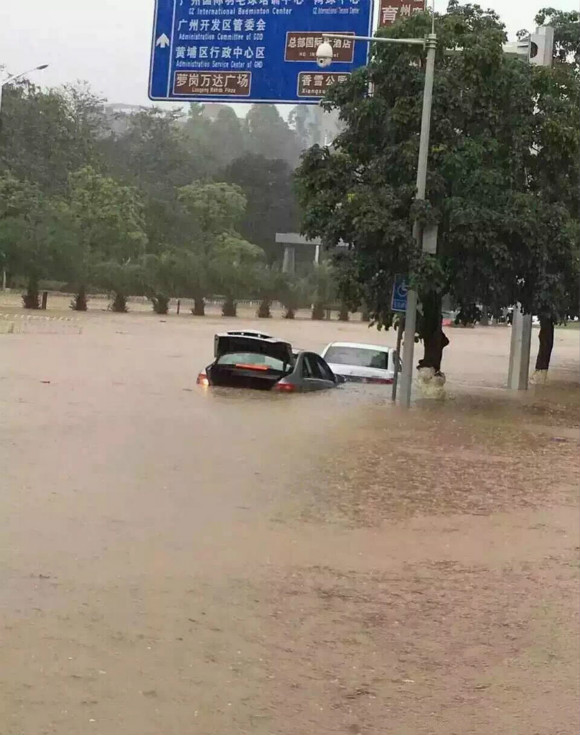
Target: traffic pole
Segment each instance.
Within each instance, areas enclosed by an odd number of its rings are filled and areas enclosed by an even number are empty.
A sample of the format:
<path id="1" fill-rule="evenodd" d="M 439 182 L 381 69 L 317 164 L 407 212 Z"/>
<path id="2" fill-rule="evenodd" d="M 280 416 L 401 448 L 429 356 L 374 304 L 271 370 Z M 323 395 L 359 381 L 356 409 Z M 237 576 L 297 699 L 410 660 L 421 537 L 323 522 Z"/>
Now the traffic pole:
<path id="1" fill-rule="evenodd" d="M 404 325 L 404 318 L 401 313 L 399 316 L 399 321 L 397 331 L 397 338 L 395 354 L 395 367 L 392 391 L 392 401 L 395 402 L 397 395 L 398 380 L 399 376 L 401 361 L 400 357 L 401 353 L 401 347 Z"/>
<path id="2" fill-rule="evenodd" d="M 431 119 L 437 38 L 434 32 L 427 36 L 426 41 L 427 52 L 419 149 L 416 186 L 417 191 L 416 196 L 417 201 L 425 200 Z M 411 394 L 414 371 L 414 348 L 416 327 L 418 296 L 416 291 L 409 289 L 407 296 L 407 305 L 405 315 L 405 322 L 403 360 L 401 375 L 400 405 L 409 408 L 411 401 Z M 413 233 L 419 247 L 423 249 L 422 233 L 419 224 L 415 223 Z"/>

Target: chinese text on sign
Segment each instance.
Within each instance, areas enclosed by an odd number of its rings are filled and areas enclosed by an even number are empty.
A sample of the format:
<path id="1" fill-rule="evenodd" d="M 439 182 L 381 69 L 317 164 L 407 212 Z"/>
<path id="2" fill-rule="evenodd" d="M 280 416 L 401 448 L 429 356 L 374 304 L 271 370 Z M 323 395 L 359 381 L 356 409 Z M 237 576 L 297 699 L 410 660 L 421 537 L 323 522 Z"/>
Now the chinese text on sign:
<path id="1" fill-rule="evenodd" d="M 349 39 L 332 39 L 334 57 L 331 69 L 321 73 L 316 64 L 316 47 L 322 43 L 324 33 L 370 35 L 372 27 L 373 0 L 157 0 L 155 11 L 149 95 L 154 100 L 177 99 L 224 100 L 254 102 L 317 102 L 330 84 L 346 79 L 353 69 L 365 65 L 369 46 L 363 42 L 357 44 Z"/>

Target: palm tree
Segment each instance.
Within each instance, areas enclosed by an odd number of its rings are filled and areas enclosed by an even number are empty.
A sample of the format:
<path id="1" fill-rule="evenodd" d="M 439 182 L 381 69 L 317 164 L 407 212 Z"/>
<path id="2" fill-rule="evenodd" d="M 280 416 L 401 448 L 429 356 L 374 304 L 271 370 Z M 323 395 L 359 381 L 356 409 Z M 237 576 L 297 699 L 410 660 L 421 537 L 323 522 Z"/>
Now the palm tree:
<path id="1" fill-rule="evenodd" d="M 326 261 L 316 265 L 308 278 L 309 289 L 312 296 L 312 319 L 318 320 L 325 318 L 325 309 L 329 308 L 336 296 L 336 277 L 333 267 Z"/>
<path id="2" fill-rule="evenodd" d="M 286 279 L 285 274 L 282 273 L 278 267 L 261 264 L 254 268 L 255 293 L 260 299 L 260 304 L 256 314 L 260 318 L 270 318 L 272 302 L 277 298 L 280 298 L 284 290 Z"/>
<path id="3" fill-rule="evenodd" d="M 212 289 L 212 283 L 209 256 L 205 250 L 201 248 L 176 251 L 174 255 L 176 289 L 183 294 L 193 298 L 194 306 L 191 311 L 194 316 L 205 316 L 205 301 Z"/>
<path id="4" fill-rule="evenodd" d="M 98 264 L 94 269 L 94 278 L 96 285 L 100 285 L 110 291 L 112 299 L 110 306 L 111 310 L 118 313 L 124 313 L 128 311 L 127 302 L 127 297 L 139 289 L 142 283 L 142 266 L 138 263 L 132 263 L 129 261 L 122 263 L 115 261 L 107 261 Z"/>
<path id="5" fill-rule="evenodd" d="M 178 275 L 180 271 L 180 261 L 179 254 L 173 251 L 165 251 L 157 255 L 153 254 L 144 255 L 140 262 L 143 292 L 151 300 L 155 313 L 163 315 L 168 313 L 170 297 L 178 291 Z"/>
<path id="6" fill-rule="evenodd" d="M 306 301 L 309 290 L 309 283 L 303 278 L 301 278 L 295 274 L 283 274 L 282 287 L 280 293 L 280 301 L 285 308 L 284 319 L 294 319 L 296 310 Z"/>
<path id="7" fill-rule="evenodd" d="M 264 255 L 263 249 L 245 240 L 235 233 L 228 232 L 218 237 L 211 259 L 211 278 L 216 287 L 216 291 L 222 294 L 225 298 L 222 308 L 223 316 L 235 317 L 237 313 L 237 299 L 243 294 L 249 294 L 256 281 L 255 270 Z"/>

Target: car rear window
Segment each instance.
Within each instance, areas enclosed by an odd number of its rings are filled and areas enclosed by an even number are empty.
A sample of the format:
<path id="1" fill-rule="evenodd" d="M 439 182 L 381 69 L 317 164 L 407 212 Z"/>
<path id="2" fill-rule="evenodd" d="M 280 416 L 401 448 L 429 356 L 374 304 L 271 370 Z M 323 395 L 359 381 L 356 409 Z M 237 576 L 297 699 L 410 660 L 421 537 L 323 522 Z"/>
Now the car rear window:
<path id="1" fill-rule="evenodd" d="M 326 353 L 324 357 L 327 363 L 345 365 L 352 365 L 364 367 L 383 369 L 388 369 L 388 352 L 366 348 L 335 346 L 331 346 Z"/>
<path id="2" fill-rule="evenodd" d="M 217 365 L 244 365 L 261 366 L 280 372 L 288 372 L 289 366 L 282 361 L 273 357 L 267 355 L 255 353 L 228 353 L 219 357 L 217 361 Z"/>

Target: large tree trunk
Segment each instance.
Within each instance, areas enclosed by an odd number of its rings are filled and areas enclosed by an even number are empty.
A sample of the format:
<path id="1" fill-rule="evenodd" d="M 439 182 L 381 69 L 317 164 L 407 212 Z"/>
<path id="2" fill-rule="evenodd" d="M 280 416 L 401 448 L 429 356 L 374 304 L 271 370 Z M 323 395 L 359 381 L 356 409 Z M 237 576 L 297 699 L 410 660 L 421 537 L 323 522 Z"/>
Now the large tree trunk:
<path id="1" fill-rule="evenodd" d="M 28 280 L 27 292 L 22 296 L 24 308 L 29 309 L 36 310 L 40 309 L 40 300 L 38 279 L 32 275 Z"/>
<path id="2" fill-rule="evenodd" d="M 443 350 L 450 342 L 442 330 L 441 296 L 435 293 L 430 293 L 422 297 L 423 314 L 421 324 L 421 336 L 423 340 L 424 352 L 423 358 L 418 363 L 418 380 L 423 396 L 442 399 L 445 395 L 444 387 L 445 377 L 441 370 Z"/>
<path id="3" fill-rule="evenodd" d="M 554 341 L 554 328 L 555 324 L 553 319 L 545 317 L 540 317 L 540 328 L 538 337 L 539 341 L 539 347 L 535 367 L 535 371 L 532 377 L 532 382 L 537 383 L 542 383 L 546 382 Z"/>
<path id="4" fill-rule="evenodd" d="M 112 312 L 119 313 L 124 313 L 128 312 L 127 301 L 127 297 L 123 293 L 119 292 L 115 292 L 113 300 L 110 307 Z"/>
<path id="5" fill-rule="evenodd" d="M 554 322 L 551 318 L 540 318 L 539 345 L 535 368 L 537 370 L 548 370 L 549 368 L 554 341 Z"/>
<path id="6" fill-rule="evenodd" d="M 349 321 L 349 313 L 348 308 L 345 304 L 341 304 L 339 309 L 338 320 L 343 321 Z"/>
<path id="7" fill-rule="evenodd" d="M 81 285 L 78 290 L 78 292 L 73 299 L 70 304 L 70 308 L 76 311 L 87 311 L 88 307 L 87 302 L 86 289 L 86 285 Z"/>
<path id="8" fill-rule="evenodd" d="M 235 301 L 231 297 L 227 297 L 223 303 L 222 308 L 222 315 L 225 317 L 237 317 L 237 305 Z"/>
<path id="9" fill-rule="evenodd" d="M 431 368 L 440 373 L 443 353 L 443 349 L 450 343 L 448 339 L 442 330 L 441 298 L 438 294 L 430 293 L 422 298 L 423 314 L 421 329 L 421 336 L 423 340 L 424 348 L 424 357 L 419 361 L 418 368 Z"/>
<path id="10" fill-rule="evenodd" d="M 169 306 L 170 298 L 163 294 L 158 293 L 151 297 L 154 313 L 161 315 L 167 315 L 169 310 Z"/>
<path id="11" fill-rule="evenodd" d="M 194 306 L 191 313 L 195 316 L 205 316 L 205 299 L 202 297 L 194 297 Z"/>
<path id="12" fill-rule="evenodd" d="M 319 303 L 315 303 L 312 307 L 311 318 L 314 320 L 324 320 L 325 316 L 325 312 L 324 305 Z"/>
<path id="13" fill-rule="evenodd" d="M 259 307 L 257 311 L 257 318 L 271 318 L 271 299 L 264 298 L 260 303 Z"/>

